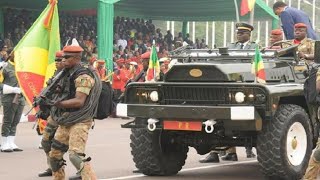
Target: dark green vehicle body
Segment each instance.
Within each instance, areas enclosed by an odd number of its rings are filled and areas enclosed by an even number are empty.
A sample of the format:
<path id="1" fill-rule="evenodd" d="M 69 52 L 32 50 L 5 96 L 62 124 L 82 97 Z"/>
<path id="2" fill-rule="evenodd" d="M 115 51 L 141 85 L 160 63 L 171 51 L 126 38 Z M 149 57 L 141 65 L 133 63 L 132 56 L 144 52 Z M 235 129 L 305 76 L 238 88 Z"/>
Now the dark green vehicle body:
<path id="1" fill-rule="evenodd" d="M 305 169 L 315 141 L 318 137 L 318 122 L 314 107 L 307 104 L 304 96 L 303 85 L 306 77 L 303 71 L 297 70 L 305 66 L 298 63 L 298 59 L 295 54 L 295 47 L 282 50 L 267 50 L 262 53 L 266 78 L 266 84 L 257 83 L 252 72 L 252 60 L 255 54 L 255 50 L 231 50 L 224 52 L 217 50 L 200 50 L 186 49 L 182 52 L 174 54 L 172 58 L 177 59 L 177 63 L 168 71 L 162 82 L 142 83 L 131 83 L 127 86 L 123 102 L 118 105 L 117 114 L 122 116 L 135 117 L 134 121 L 124 125 L 125 128 L 144 129 L 143 132 L 152 132 L 147 130 L 148 119 L 156 119 L 155 130 L 160 132 L 160 137 L 166 136 L 160 142 L 160 148 L 164 148 L 163 141 L 175 142 L 181 146 L 194 147 L 199 154 L 207 154 L 210 150 L 225 149 L 232 146 L 249 146 L 257 148 L 259 162 L 267 175 L 289 179 L 301 178 Z M 280 146 L 287 135 L 273 135 L 278 132 L 287 132 L 286 128 L 282 127 L 275 131 L 266 126 L 274 127 L 280 124 L 272 124 L 278 116 L 279 109 L 286 109 L 279 114 L 287 113 L 288 118 L 296 108 L 303 113 L 302 117 L 309 120 L 307 125 L 302 124 L 306 128 L 308 146 L 304 160 L 300 165 L 290 165 L 290 161 L 284 164 L 285 157 L 278 159 L 279 164 L 269 164 L 276 169 L 269 170 L 263 156 L 277 155 L 286 152 L 286 147 L 278 151 L 266 152 L 271 146 L 258 141 L 267 141 L 270 134 L 279 140 L 279 144 L 274 143 L 275 147 Z M 163 121 L 199 122 L 203 123 L 209 120 L 214 120 L 213 132 L 207 132 L 204 123 L 201 131 L 175 130 L 164 129 Z M 142 172 L 148 175 L 170 175 L 178 172 L 164 173 L 151 172 L 147 170 Z M 240 91 L 244 96 L 244 102 L 237 102 L 236 95 Z M 158 94 L 158 101 L 153 101 L 149 95 L 155 90 Z M 145 164 L 137 168 L 144 169 L 147 165 Z M 280 122 L 286 123 L 284 119 Z M 133 137 L 135 132 L 133 129 Z"/>

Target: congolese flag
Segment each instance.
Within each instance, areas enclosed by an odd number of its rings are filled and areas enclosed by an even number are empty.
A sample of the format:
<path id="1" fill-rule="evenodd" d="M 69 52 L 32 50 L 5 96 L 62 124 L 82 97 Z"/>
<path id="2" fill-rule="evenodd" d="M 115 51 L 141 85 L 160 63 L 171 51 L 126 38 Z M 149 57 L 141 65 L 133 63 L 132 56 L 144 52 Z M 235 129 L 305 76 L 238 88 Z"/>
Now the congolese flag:
<path id="1" fill-rule="evenodd" d="M 147 81 L 157 80 L 155 79 L 158 78 L 159 78 L 160 70 L 160 65 L 159 60 L 157 55 L 157 51 L 154 45 L 153 45 L 151 50 L 149 62 L 149 65 L 147 73 Z"/>
<path id="2" fill-rule="evenodd" d="M 47 6 L 24 36 L 17 45 L 14 49 L 15 63 L 15 69 L 17 78 L 21 89 L 28 103 L 31 105 L 33 101 L 33 97 L 38 95 L 45 85 L 45 83 L 53 74 L 55 70 L 55 65 L 54 61 L 55 57 L 55 53 L 60 50 L 59 18 L 57 4 L 57 0 L 49 0 L 49 4 Z"/>
<path id="3" fill-rule="evenodd" d="M 263 59 L 262 59 L 260 51 L 258 47 L 256 47 L 255 52 L 254 60 L 252 66 L 252 73 L 255 74 L 257 82 L 262 83 L 266 83 L 266 76 L 264 68 Z"/>
<path id="4" fill-rule="evenodd" d="M 252 11 L 253 7 L 254 9 L 255 1 L 257 0 L 242 0 L 241 2 L 240 11 L 240 15 L 243 16 L 247 14 L 248 12 Z"/>

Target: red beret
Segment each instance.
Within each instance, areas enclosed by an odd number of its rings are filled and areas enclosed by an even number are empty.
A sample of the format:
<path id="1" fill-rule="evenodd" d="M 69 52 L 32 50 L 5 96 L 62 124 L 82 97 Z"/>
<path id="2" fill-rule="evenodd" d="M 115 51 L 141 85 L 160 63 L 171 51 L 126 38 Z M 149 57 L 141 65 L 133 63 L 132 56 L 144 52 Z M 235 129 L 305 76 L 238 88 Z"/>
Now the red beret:
<path id="1" fill-rule="evenodd" d="M 145 53 L 141 55 L 141 59 L 149 59 L 150 57 L 150 51 L 146 52 Z"/>
<path id="2" fill-rule="evenodd" d="M 282 35 L 282 33 L 281 29 L 275 29 L 271 31 L 271 34 L 274 35 Z"/>
<path id="3" fill-rule="evenodd" d="M 303 23 L 298 23 L 294 25 L 294 28 L 307 28 L 307 26 Z"/>
<path id="4" fill-rule="evenodd" d="M 79 53 L 83 51 L 83 48 L 79 47 L 81 46 L 76 46 L 70 45 L 69 46 L 65 46 L 63 49 L 63 52 L 66 53 Z"/>
<path id="5" fill-rule="evenodd" d="M 62 58 L 63 56 L 63 51 L 58 51 L 57 53 L 56 51 L 55 57 L 58 58 Z"/>

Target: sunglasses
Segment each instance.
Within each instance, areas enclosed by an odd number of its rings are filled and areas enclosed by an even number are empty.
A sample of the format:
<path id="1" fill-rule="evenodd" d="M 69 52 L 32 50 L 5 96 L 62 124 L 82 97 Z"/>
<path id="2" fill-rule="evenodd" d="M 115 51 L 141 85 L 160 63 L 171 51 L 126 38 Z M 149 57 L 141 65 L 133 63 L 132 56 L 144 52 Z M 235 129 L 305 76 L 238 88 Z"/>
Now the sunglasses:
<path id="1" fill-rule="evenodd" d="M 61 62 L 62 60 L 62 58 L 59 58 L 55 59 L 55 62 Z"/>
<path id="2" fill-rule="evenodd" d="M 70 55 L 64 55 L 63 57 L 64 59 L 68 59 L 75 56 Z"/>

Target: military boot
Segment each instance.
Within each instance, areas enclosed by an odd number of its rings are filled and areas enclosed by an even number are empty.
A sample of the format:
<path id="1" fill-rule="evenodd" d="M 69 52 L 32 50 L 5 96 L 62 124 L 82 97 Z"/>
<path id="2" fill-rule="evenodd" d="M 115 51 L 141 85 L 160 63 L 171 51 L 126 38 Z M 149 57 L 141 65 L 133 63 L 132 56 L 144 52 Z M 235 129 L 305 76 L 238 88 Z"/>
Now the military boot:
<path id="1" fill-rule="evenodd" d="M 41 177 L 45 177 L 52 176 L 52 170 L 49 168 L 44 171 L 39 173 L 38 176 Z"/>
<path id="2" fill-rule="evenodd" d="M 219 163 L 219 158 L 218 153 L 212 152 L 211 152 L 204 158 L 199 160 L 200 163 Z"/>
<path id="3" fill-rule="evenodd" d="M 221 158 L 222 160 L 227 161 L 238 161 L 238 158 L 236 153 L 227 153 L 227 155 Z"/>
<path id="4" fill-rule="evenodd" d="M 303 180 L 316 180 L 317 178 L 317 177 L 319 170 L 320 166 L 320 162 L 315 161 L 313 157 L 311 157 L 306 171 L 305 176 L 304 174 Z"/>

